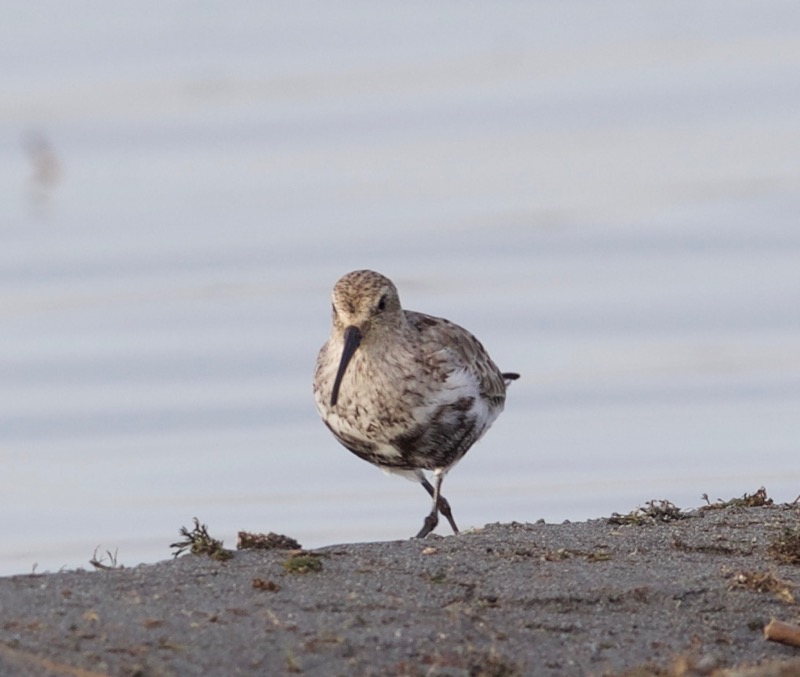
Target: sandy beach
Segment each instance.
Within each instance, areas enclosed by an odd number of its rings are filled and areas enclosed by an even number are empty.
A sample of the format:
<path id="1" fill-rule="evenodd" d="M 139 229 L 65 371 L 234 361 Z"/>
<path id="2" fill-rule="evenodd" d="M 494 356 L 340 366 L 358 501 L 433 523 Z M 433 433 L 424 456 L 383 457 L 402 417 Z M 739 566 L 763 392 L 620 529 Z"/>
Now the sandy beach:
<path id="1" fill-rule="evenodd" d="M 333 545 L 312 551 L 280 549 L 234 551 L 230 559 L 220 562 L 207 555 L 189 554 L 152 565 L 0 578 L 0 674 L 51 676 L 296 674 L 321 675 L 800 675 L 800 648 L 764 639 L 764 627 L 773 619 L 799 624 L 800 552 L 796 552 L 800 511 L 798 503 L 745 507 L 736 502 L 684 512 L 665 502 L 653 502 L 626 515 L 577 523 L 494 524 L 462 535 L 377 543 Z"/>

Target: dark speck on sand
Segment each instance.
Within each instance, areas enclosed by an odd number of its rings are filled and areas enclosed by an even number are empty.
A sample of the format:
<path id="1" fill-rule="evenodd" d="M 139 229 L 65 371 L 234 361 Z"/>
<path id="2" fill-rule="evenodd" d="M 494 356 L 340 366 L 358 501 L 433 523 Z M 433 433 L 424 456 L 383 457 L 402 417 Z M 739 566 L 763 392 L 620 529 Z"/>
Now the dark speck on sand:
<path id="1" fill-rule="evenodd" d="M 0 578 L 0 674 L 87 677 L 99 675 L 148 676 L 187 675 L 596 675 L 800 675 L 800 648 L 764 640 L 763 627 L 773 618 L 800 623 L 800 565 L 777 557 L 773 545 L 783 532 L 800 528 L 800 505 L 753 506 L 695 510 L 683 519 L 616 521 L 606 519 L 566 524 L 497 524 L 460 535 L 394 542 L 329 546 L 316 551 L 312 567 L 285 566 L 291 554 L 284 550 L 239 551 L 228 562 L 197 555 L 131 568 Z"/>

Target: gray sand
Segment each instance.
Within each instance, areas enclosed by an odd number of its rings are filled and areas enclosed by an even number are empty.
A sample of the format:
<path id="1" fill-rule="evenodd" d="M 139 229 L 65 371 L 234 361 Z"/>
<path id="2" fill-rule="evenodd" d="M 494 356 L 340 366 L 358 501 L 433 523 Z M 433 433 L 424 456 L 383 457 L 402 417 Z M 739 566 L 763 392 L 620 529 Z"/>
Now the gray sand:
<path id="1" fill-rule="evenodd" d="M 800 607 L 791 600 L 792 590 L 762 592 L 736 584 L 742 572 L 766 573 L 800 585 L 800 565 L 778 563 L 768 548 L 785 526 L 800 527 L 800 505 L 698 511 L 688 520 L 638 525 L 613 525 L 602 519 L 583 523 L 490 525 L 479 531 L 453 536 L 395 542 L 333 546 L 317 550 L 323 568 L 303 574 L 285 572 L 288 550 L 240 551 L 227 563 L 196 555 L 129 569 L 18 576 L 0 579 L 0 675 L 232 675 L 236 674 L 391 675 L 594 675 L 613 674 L 640 665 L 669 666 L 679 654 L 722 667 L 800 658 L 800 649 L 763 640 L 763 627 L 771 618 L 800 623 Z"/>

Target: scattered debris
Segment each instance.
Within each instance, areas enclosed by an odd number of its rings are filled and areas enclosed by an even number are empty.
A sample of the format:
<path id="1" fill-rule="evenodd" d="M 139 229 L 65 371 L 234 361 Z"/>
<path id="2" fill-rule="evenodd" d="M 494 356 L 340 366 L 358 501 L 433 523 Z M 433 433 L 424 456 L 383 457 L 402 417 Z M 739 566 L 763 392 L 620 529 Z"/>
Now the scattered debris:
<path id="1" fill-rule="evenodd" d="M 679 537 L 675 537 L 672 544 L 675 549 L 684 552 L 691 552 L 729 556 L 734 555 L 751 555 L 754 550 L 753 546 L 746 549 L 740 549 L 719 543 L 702 543 L 696 544 L 688 543 Z"/>
<path id="2" fill-rule="evenodd" d="M 771 661 L 763 662 L 755 666 L 742 666 L 727 668 L 717 667 L 717 660 L 710 656 L 695 658 L 691 656 L 679 656 L 668 669 L 649 664 L 634 667 L 618 673 L 614 673 L 613 677 L 792 677 L 800 674 L 800 659 Z M 605 673 L 603 677 L 612 677 L 611 673 Z"/>
<path id="3" fill-rule="evenodd" d="M 607 551 L 598 549 L 593 551 L 589 553 L 581 553 L 585 558 L 589 562 L 602 562 L 611 560 L 612 558 L 611 554 Z"/>
<path id="4" fill-rule="evenodd" d="M 469 642 L 455 650 L 442 650 L 435 653 L 419 655 L 419 665 L 403 661 L 394 665 L 392 670 L 387 672 L 400 675 L 425 675 L 456 674 L 474 675 L 484 677 L 515 677 L 524 674 L 519 666 L 502 655 L 493 646 L 487 650 L 476 647 Z"/>
<path id="5" fill-rule="evenodd" d="M 688 518 L 690 515 L 684 512 L 667 499 L 660 500 L 652 500 L 625 515 L 614 512 L 607 520 L 608 524 L 619 525 L 632 524 L 636 525 L 649 524 L 660 522 L 670 522 Z"/>
<path id="6" fill-rule="evenodd" d="M 206 555 L 217 561 L 225 561 L 230 559 L 234 556 L 232 552 L 223 548 L 223 541 L 214 539 L 209 535 L 207 526 L 199 522 L 198 518 L 194 517 L 194 528 L 191 532 L 185 527 L 181 527 L 179 534 L 186 540 L 171 544 L 171 547 L 176 549 L 174 556 L 176 558 L 188 550 L 193 554 Z"/>
<path id="7" fill-rule="evenodd" d="M 100 617 L 97 611 L 93 609 L 87 609 L 81 616 L 82 619 L 90 623 L 97 623 L 100 621 Z"/>
<path id="8" fill-rule="evenodd" d="M 317 572 L 322 570 L 322 561 L 319 555 L 312 553 L 303 551 L 299 551 L 291 555 L 283 564 L 283 568 L 287 573 L 296 574 L 305 574 L 311 572 Z"/>
<path id="9" fill-rule="evenodd" d="M 772 619 L 768 625 L 764 629 L 764 633 L 765 639 L 791 645 L 800 647 L 800 626 Z"/>
<path id="10" fill-rule="evenodd" d="M 773 500 L 768 497 L 766 489 L 763 485 L 757 491 L 752 494 L 745 493 L 741 498 L 735 498 L 725 501 L 718 499 L 712 504 L 709 498 L 708 494 L 704 493 L 701 498 L 706 501 L 707 505 L 702 507 L 702 509 L 722 509 L 732 507 L 760 507 L 773 505 Z"/>
<path id="11" fill-rule="evenodd" d="M 292 650 L 287 648 L 286 651 L 286 671 L 289 673 L 294 674 L 303 672 L 302 667 L 296 656 Z"/>
<path id="12" fill-rule="evenodd" d="M 105 570 L 122 569 L 125 567 L 118 563 L 117 555 L 119 551 L 115 549 L 113 554 L 107 549 L 105 555 L 98 556 L 99 545 L 95 550 L 92 557 L 89 561 L 90 564 L 97 569 Z"/>
<path id="13" fill-rule="evenodd" d="M 781 533 L 772 543 L 769 548 L 770 555 L 782 563 L 795 564 L 800 564 L 800 527 L 784 527 Z"/>
<path id="14" fill-rule="evenodd" d="M 436 573 L 429 573 L 421 574 L 420 577 L 430 582 L 435 584 L 439 584 L 443 583 L 447 581 L 447 574 L 443 569 L 439 569 Z"/>
<path id="15" fill-rule="evenodd" d="M 294 539 L 284 535 L 271 532 L 267 534 L 238 531 L 237 549 L 241 550 L 248 549 L 276 549 L 299 550 L 302 546 Z"/>
<path id="16" fill-rule="evenodd" d="M 272 592 L 276 592 L 280 590 L 280 586 L 270 580 L 265 580 L 261 578 L 254 578 L 252 581 L 252 587 L 257 590 L 267 591 Z"/>
<path id="17" fill-rule="evenodd" d="M 731 581 L 730 590 L 741 589 L 762 593 L 776 593 L 778 598 L 788 603 L 793 604 L 795 600 L 791 590 L 797 586 L 793 583 L 782 579 L 776 576 L 774 572 L 742 571 L 738 571 L 730 574 Z"/>
<path id="18" fill-rule="evenodd" d="M 612 559 L 611 554 L 604 548 L 607 546 L 598 546 L 598 549 L 591 551 L 587 551 L 563 548 L 555 550 L 549 550 L 541 557 L 545 561 L 553 562 L 565 560 L 573 558 L 582 558 L 589 562 L 597 562 L 608 561 Z"/>

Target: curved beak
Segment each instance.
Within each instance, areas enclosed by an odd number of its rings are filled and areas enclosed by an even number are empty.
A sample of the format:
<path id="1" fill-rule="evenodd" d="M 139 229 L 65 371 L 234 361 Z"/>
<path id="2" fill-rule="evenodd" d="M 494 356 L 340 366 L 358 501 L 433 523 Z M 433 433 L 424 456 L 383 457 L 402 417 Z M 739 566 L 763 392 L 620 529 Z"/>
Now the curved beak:
<path id="1" fill-rule="evenodd" d="M 362 339 L 362 334 L 359 328 L 351 325 L 346 328 L 344 334 L 344 345 L 338 369 L 333 386 L 331 398 L 331 406 L 337 405 L 339 391 L 342 379 L 349 363 L 356 350 L 359 346 Z"/>

